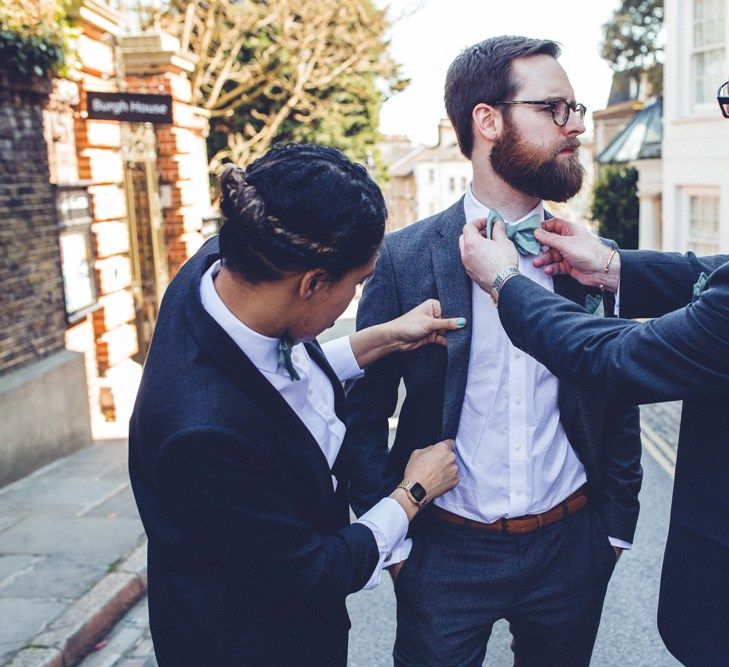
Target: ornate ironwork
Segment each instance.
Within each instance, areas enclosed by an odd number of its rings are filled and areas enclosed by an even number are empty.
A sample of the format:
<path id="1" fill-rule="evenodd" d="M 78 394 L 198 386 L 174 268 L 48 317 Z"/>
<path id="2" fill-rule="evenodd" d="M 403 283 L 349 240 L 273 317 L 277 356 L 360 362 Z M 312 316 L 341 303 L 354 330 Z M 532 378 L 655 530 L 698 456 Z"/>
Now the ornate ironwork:
<path id="1" fill-rule="evenodd" d="M 156 138 L 154 130 L 154 126 L 150 123 L 121 123 L 121 156 L 124 161 L 131 162 L 153 162 L 157 160 L 156 149 Z"/>

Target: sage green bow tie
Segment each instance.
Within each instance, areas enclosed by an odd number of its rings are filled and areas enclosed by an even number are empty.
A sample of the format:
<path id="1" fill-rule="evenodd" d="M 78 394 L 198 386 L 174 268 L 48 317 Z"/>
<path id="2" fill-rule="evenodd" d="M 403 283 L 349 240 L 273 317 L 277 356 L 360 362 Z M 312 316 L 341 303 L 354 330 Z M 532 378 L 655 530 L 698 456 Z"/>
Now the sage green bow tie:
<path id="1" fill-rule="evenodd" d="M 541 246 L 533 234 L 534 230 L 541 227 L 542 221 L 540 215 L 533 215 L 515 224 L 506 225 L 506 233 L 508 237 L 514 244 L 518 252 L 523 256 L 530 255 L 539 255 Z M 492 229 L 495 222 L 503 219 L 500 213 L 494 209 L 491 209 L 487 218 L 487 238 L 492 238 Z"/>
<path id="2" fill-rule="evenodd" d="M 697 301 L 706 284 L 708 280 L 708 275 L 702 271 L 698 280 L 693 286 L 692 291 L 692 303 Z"/>
<path id="3" fill-rule="evenodd" d="M 279 340 L 278 349 L 278 365 L 284 367 L 288 373 L 292 381 L 299 381 L 300 377 L 294 366 L 291 355 L 291 353 L 294 344 L 290 340 L 283 338 Z"/>

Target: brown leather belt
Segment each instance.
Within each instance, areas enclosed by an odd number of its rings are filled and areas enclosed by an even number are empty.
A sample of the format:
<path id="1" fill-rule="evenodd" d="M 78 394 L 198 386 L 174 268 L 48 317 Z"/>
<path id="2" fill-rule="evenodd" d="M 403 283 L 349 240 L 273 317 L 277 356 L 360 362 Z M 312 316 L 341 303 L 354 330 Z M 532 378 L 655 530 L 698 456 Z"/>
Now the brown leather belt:
<path id="1" fill-rule="evenodd" d="M 577 513 L 587 505 L 588 501 L 585 484 L 555 507 L 543 513 L 507 519 L 503 518 L 491 523 L 486 523 L 466 518 L 434 505 L 430 509 L 430 514 L 435 518 L 452 524 L 469 526 L 476 529 L 513 534 L 525 534 L 560 521 L 569 515 Z"/>

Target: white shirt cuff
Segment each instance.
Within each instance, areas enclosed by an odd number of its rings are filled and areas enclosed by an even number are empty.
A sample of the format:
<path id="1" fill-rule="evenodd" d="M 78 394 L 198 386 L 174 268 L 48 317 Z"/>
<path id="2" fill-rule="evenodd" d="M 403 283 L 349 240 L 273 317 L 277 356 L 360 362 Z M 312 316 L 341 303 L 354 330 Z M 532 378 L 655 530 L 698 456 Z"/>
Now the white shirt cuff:
<path id="1" fill-rule="evenodd" d="M 620 317 L 620 285 L 618 285 L 618 287 L 617 291 L 615 295 L 615 301 L 614 312 L 616 317 Z"/>
<path id="2" fill-rule="evenodd" d="M 609 541 L 612 546 L 620 548 L 626 550 L 632 549 L 632 544 L 616 538 L 609 537 Z"/>
<path id="3" fill-rule="evenodd" d="M 321 347 L 329 363 L 335 372 L 340 382 L 358 378 L 363 376 L 364 372 L 358 365 L 350 343 L 349 336 L 344 336 L 324 343 Z"/>
<path id="4" fill-rule="evenodd" d="M 369 589 L 375 588 L 380 582 L 383 568 L 400 561 L 393 560 L 395 550 L 400 555 L 403 549 L 409 523 L 405 512 L 398 502 L 391 498 L 384 498 L 356 521 L 366 526 L 373 532 L 379 550 L 379 560 L 370 578 L 364 588 Z M 406 551 L 409 555 L 409 546 Z"/>
<path id="5" fill-rule="evenodd" d="M 382 569 L 388 568 L 390 566 L 402 562 L 408 558 L 412 548 L 412 538 L 407 538 L 402 541 L 400 545 L 393 548 L 390 553 L 390 558 L 384 561 L 383 560 Z"/>

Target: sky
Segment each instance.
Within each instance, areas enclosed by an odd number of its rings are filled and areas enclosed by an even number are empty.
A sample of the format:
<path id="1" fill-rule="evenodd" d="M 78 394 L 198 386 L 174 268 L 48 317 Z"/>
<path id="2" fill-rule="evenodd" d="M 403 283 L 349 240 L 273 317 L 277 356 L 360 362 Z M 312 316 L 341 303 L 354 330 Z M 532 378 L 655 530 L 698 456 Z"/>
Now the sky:
<path id="1" fill-rule="evenodd" d="M 599 46 L 602 38 L 601 27 L 621 3 L 617 0 L 375 0 L 377 7 L 389 7 L 388 15 L 393 22 L 389 37 L 391 42 L 390 53 L 402 66 L 403 73 L 411 79 L 410 87 L 386 101 L 382 108 L 380 128 L 383 133 L 406 135 L 416 142 L 431 145 L 437 142 L 437 122 L 446 116 L 443 101 L 443 87 L 447 68 L 461 50 L 490 36 L 512 34 L 552 39 L 562 44 L 563 52 L 560 61 L 571 81 L 577 100 L 588 107 L 588 133 L 591 129 L 590 112 L 604 108 L 607 102 L 612 73 L 607 63 L 599 57 Z"/>

